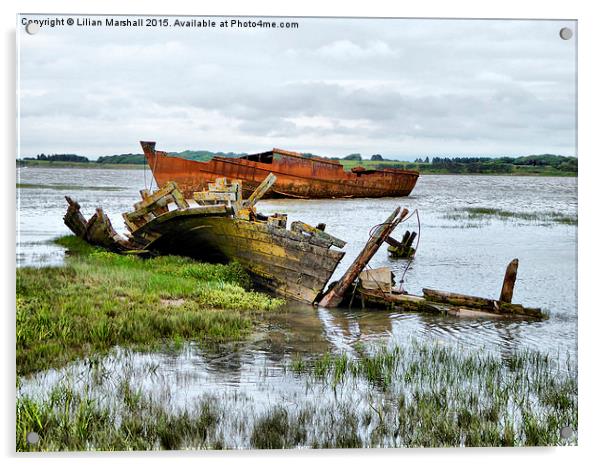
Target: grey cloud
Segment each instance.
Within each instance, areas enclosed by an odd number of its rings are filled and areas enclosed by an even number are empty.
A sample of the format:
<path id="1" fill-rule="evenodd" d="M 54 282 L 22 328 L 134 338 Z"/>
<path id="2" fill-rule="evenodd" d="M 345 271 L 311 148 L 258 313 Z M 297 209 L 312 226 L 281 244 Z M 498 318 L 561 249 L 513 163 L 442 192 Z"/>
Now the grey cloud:
<path id="1" fill-rule="evenodd" d="M 145 134 L 189 148 L 252 151 L 283 141 L 328 153 L 372 147 L 381 152 L 415 155 L 417 150 L 441 153 L 469 153 L 485 146 L 498 154 L 545 152 L 574 154 L 575 60 L 574 43 L 559 40 L 558 29 L 566 23 L 550 21 L 481 21 L 300 19 L 298 31 L 232 30 L 180 30 L 149 31 L 56 29 L 48 32 L 47 42 L 32 36 L 23 36 L 20 67 L 21 148 L 24 154 L 67 150 L 93 156 L 125 151 Z M 321 126 L 302 124 L 303 117 L 329 122 Z"/>

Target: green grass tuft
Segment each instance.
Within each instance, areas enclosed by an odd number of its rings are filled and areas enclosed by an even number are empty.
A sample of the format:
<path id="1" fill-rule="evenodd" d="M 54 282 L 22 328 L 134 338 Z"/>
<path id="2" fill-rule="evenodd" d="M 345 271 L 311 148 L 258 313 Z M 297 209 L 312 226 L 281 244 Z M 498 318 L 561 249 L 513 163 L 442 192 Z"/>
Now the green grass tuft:
<path id="1" fill-rule="evenodd" d="M 282 300 L 249 290 L 250 278 L 239 264 L 217 265 L 201 263 L 186 258 L 166 256 L 150 259 L 118 255 L 90 246 L 75 236 L 58 238 L 57 243 L 69 249 L 71 256 L 66 266 L 36 268 L 26 267 L 17 269 L 16 301 L 17 305 L 17 373 L 23 374 L 66 363 L 74 358 L 106 350 L 115 345 L 123 345 L 146 349 L 176 339 L 188 339 L 203 342 L 215 342 L 240 339 L 251 330 L 254 315 L 276 309 L 283 304 Z"/>

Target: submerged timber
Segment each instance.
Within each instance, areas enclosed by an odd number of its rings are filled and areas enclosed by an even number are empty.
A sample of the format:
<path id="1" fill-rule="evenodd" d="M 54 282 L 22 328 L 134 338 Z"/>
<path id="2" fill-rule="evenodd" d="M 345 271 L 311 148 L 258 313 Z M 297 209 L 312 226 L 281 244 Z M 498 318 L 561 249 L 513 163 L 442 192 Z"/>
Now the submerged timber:
<path id="1" fill-rule="evenodd" d="M 234 158 L 214 156 L 209 162 L 199 162 L 170 156 L 165 152 L 155 150 L 155 142 L 141 141 L 142 149 L 158 185 L 163 188 L 170 180 L 176 182 L 184 196 L 189 197 L 194 193 L 206 189 L 209 183 L 220 177 L 242 180 L 246 196 L 250 194 L 263 180 L 269 173 L 273 173 L 279 178 L 266 197 L 317 198 L 342 198 L 365 197 L 370 198 L 408 196 L 416 184 L 419 175 L 417 171 L 390 168 L 382 169 L 366 169 L 362 167 L 356 167 L 347 172 L 338 161 L 316 156 L 306 157 L 299 153 L 276 149 L 261 153 Z"/>
<path id="2" fill-rule="evenodd" d="M 133 211 L 122 215 L 129 232 L 127 238 L 116 233 L 110 221 L 100 207 L 88 221 L 82 216 L 78 203 L 67 196 L 69 206 L 63 222 L 76 234 L 91 244 L 101 246 L 116 252 L 131 254 L 177 254 L 214 262 L 235 260 L 251 273 L 257 283 L 286 297 L 312 304 L 319 296 L 345 253 L 331 248 L 345 246 L 345 242 L 303 222 L 293 222 L 287 230 L 287 215 L 277 214 L 267 217 L 256 212 L 254 205 L 274 184 L 276 177 L 271 173 L 256 189 L 248 199 L 243 201 L 241 184 L 237 182 L 228 183 L 222 178 L 210 183 L 207 190 L 193 193 L 192 198 L 187 200 L 172 181 L 152 194 L 145 190 L 141 191 L 142 200 L 135 205 Z"/>
<path id="3" fill-rule="evenodd" d="M 389 267 L 365 270 L 359 274 L 356 286 L 350 299 L 353 303 L 356 290 L 361 299 L 362 307 L 367 303 L 375 307 L 382 307 L 404 311 L 443 314 L 461 317 L 476 317 L 529 318 L 544 319 L 548 317 L 541 309 L 527 307 L 517 304 L 511 303 L 518 266 L 518 259 L 514 259 L 508 265 L 502 286 L 502 291 L 498 300 L 443 291 L 423 288 L 423 296 L 412 295 L 405 292 L 401 289 L 395 289 L 394 275 Z"/>

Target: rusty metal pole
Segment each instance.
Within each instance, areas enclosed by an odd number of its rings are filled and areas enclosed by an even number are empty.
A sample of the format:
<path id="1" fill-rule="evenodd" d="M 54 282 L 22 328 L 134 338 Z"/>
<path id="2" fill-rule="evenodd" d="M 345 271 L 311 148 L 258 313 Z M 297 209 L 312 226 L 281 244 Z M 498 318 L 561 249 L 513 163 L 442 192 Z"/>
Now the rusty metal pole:
<path id="1" fill-rule="evenodd" d="M 395 210 L 379 228 L 369 239 L 363 249 L 342 277 L 330 291 L 320 300 L 319 305 L 325 307 L 335 307 L 339 305 L 343 299 L 347 290 L 355 280 L 385 240 L 408 213 L 408 209 L 404 209 L 399 215 L 400 208 L 398 206 Z"/>
<path id="2" fill-rule="evenodd" d="M 511 303 L 512 300 L 514 287 L 519 263 L 519 259 L 513 259 L 508 265 L 506 270 L 503 284 L 501 292 L 499 301 L 507 303 Z"/>

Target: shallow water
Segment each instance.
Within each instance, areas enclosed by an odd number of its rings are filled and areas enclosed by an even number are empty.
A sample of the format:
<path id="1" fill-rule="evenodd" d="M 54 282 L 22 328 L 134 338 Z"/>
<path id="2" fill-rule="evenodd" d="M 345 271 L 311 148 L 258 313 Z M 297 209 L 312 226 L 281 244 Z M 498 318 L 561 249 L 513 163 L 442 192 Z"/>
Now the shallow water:
<path id="1" fill-rule="evenodd" d="M 157 377 L 162 378 L 162 391 L 167 387 L 166 403 L 181 406 L 196 397 L 210 393 L 252 398 L 257 405 L 271 405 L 277 400 L 291 400 L 308 391 L 306 382 L 287 374 L 284 368 L 295 355 L 311 355 L 324 352 L 353 352 L 356 343 L 405 343 L 414 338 L 439 344 L 487 350 L 505 357 L 523 348 L 532 348 L 576 363 L 577 344 L 577 227 L 550 220 L 545 214 L 556 212 L 577 219 L 577 178 L 472 176 L 432 176 L 421 176 L 412 195 L 406 198 L 323 200 L 263 200 L 258 207 L 263 213 L 286 212 L 290 221 L 299 220 L 312 224 L 327 223 L 327 231 L 347 241 L 346 255 L 332 279 L 341 275 L 367 240 L 371 228 L 385 219 L 399 205 L 419 212 L 397 228 L 394 236 L 401 237 L 406 229 L 420 231 L 418 250 L 404 277 L 404 289 L 419 294 L 424 287 L 490 297 L 498 297 L 506 265 L 516 256 L 520 263 L 513 302 L 547 310 L 551 318 L 542 322 L 480 318 L 459 318 L 373 310 L 323 309 L 292 303 L 283 312 L 267 316 L 253 337 L 242 343 L 210 352 L 188 345 L 181 351 L 146 355 L 128 352 L 125 362 L 139 368 L 151 363 L 156 368 L 136 379 L 143 389 L 152 393 Z M 118 231 L 125 232 L 120 215 L 139 199 L 138 190 L 150 185 L 150 174 L 141 170 L 58 169 L 20 168 L 17 174 L 17 182 L 27 186 L 18 190 L 17 266 L 58 265 L 64 261 L 64 249 L 50 243 L 50 239 L 70 232 L 61 222 L 66 206 L 63 195 L 71 195 L 80 203 L 85 216 L 91 215 L 96 206 L 102 206 Z M 71 374 L 82 373 L 82 362 L 59 371 L 49 371 L 26 378 L 20 392 L 42 395 L 48 388 Z M 465 207 L 490 207 L 509 211 L 541 214 L 539 219 L 459 218 L 449 215 L 452 210 Z M 407 261 L 389 259 L 383 246 L 370 263 L 371 267 L 390 265 L 399 281 L 407 267 Z M 121 364 L 113 354 L 107 365 Z"/>

